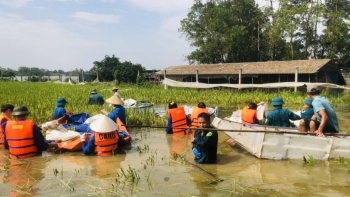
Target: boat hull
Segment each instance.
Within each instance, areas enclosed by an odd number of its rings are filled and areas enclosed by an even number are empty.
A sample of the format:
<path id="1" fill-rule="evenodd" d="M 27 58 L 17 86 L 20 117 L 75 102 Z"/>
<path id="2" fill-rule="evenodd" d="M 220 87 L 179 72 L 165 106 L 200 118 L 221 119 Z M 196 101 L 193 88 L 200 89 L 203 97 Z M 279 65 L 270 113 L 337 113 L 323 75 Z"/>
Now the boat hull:
<path id="1" fill-rule="evenodd" d="M 350 139 L 343 137 L 320 137 L 308 135 L 303 135 L 297 134 L 298 130 L 291 128 L 273 127 L 269 127 L 262 125 L 244 125 L 240 123 L 222 119 L 215 117 L 211 124 L 218 129 L 227 130 L 233 130 L 231 131 L 224 131 L 227 135 L 249 152 L 259 158 L 274 159 L 278 160 L 285 159 L 301 159 L 305 156 L 307 159 L 310 155 L 315 159 L 324 160 L 342 157 L 346 158 L 350 158 Z M 296 132 L 296 134 L 255 132 L 243 132 L 246 131 L 267 131 Z"/>

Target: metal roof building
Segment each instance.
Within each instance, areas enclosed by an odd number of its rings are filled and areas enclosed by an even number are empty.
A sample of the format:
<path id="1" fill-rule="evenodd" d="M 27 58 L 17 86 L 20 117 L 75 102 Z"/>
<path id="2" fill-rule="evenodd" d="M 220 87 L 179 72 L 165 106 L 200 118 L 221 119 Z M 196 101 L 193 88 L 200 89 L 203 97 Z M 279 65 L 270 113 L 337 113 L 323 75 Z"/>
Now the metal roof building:
<path id="1" fill-rule="evenodd" d="M 181 66 L 170 66 L 156 73 L 158 75 L 162 76 L 166 75 L 166 78 L 173 79 L 179 81 L 190 82 L 215 83 L 257 84 L 283 82 L 307 82 L 311 83 L 315 82 L 328 83 L 333 83 L 339 85 L 346 85 L 345 81 L 338 67 L 332 65 L 330 59 L 312 59 L 310 60 L 278 61 L 262 62 L 250 62 L 236 63 L 214 64 L 189 65 Z"/>

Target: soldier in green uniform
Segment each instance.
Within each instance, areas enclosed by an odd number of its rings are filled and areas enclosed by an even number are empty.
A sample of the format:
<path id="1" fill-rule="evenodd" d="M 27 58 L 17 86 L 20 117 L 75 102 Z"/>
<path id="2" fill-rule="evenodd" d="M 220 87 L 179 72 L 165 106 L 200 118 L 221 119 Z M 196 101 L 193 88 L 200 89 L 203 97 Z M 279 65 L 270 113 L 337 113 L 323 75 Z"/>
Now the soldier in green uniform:
<path id="1" fill-rule="evenodd" d="M 282 104 L 283 106 L 284 102 L 282 99 L 282 98 L 281 98 L 278 97 L 274 98 L 271 104 L 272 104 L 274 108 L 267 116 L 265 123 L 265 125 L 273 126 L 286 127 L 290 127 L 291 125 L 290 120 L 300 120 L 300 116 L 295 114 L 289 110 L 287 109 L 282 109 Z"/>
<path id="2" fill-rule="evenodd" d="M 97 93 L 96 89 L 93 89 L 91 92 L 91 96 L 89 98 L 88 104 L 91 105 L 103 105 L 104 103 L 104 99 L 101 95 Z"/>

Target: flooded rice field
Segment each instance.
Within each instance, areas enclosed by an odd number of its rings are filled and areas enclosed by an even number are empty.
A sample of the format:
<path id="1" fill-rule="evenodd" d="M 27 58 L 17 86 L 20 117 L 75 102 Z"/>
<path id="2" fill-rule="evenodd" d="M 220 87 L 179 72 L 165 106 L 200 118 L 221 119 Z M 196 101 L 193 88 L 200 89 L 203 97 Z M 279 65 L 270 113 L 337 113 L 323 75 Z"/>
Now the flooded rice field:
<path id="1" fill-rule="evenodd" d="M 149 196 L 348 196 L 350 192 L 350 166 L 347 161 L 317 161 L 313 164 L 306 164 L 301 160 L 292 160 L 280 161 L 257 159 L 237 146 L 232 147 L 226 144 L 228 137 L 223 133 L 219 132 L 218 164 L 212 165 L 205 165 L 195 164 L 193 158 L 191 150 L 190 136 L 178 136 L 166 135 L 163 130 L 142 129 L 130 131 L 135 139 L 130 147 L 125 147 L 114 156 L 108 157 L 84 156 L 81 152 L 67 153 L 45 153 L 43 157 L 20 160 L 9 160 L 4 157 L 0 157 L 0 196 Z M 7 154 L 5 150 L 1 149 L 0 154 Z"/>
<path id="2" fill-rule="evenodd" d="M 228 138 L 223 132 L 219 132 L 218 164 L 195 164 L 191 148 L 191 135 L 184 136 L 166 135 L 163 129 L 130 129 L 133 140 L 131 146 L 122 147 L 115 156 L 107 157 L 85 156 L 80 152 L 63 152 L 59 153 L 45 152 L 42 157 L 19 160 L 9 160 L 6 156 L 0 157 L 0 196 L 333 196 L 350 196 L 350 165 L 348 160 L 342 158 L 328 161 L 315 161 L 305 164 L 303 160 L 288 160 L 280 161 L 260 159 L 253 156 L 238 146 L 231 146 L 227 144 Z M 339 115 L 341 130 L 345 131 L 350 126 L 349 119 L 349 113 L 340 111 Z M 220 117 L 225 117 L 233 111 L 220 111 Z M 0 149 L 0 155 L 8 155 L 6 150 Z"/>

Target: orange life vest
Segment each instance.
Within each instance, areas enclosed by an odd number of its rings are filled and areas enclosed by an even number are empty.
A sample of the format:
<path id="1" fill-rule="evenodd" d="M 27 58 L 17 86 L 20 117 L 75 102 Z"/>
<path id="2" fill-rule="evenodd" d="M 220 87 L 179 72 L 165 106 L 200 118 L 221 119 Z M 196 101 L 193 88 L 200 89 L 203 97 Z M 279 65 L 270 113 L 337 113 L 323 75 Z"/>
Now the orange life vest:
<path id="1" fill-rule="evenodd" d="M 95 139 L 95 152 L 97 155 L 98 156 L 108 156 L 112 155 L 113 151 L 117 149 L 119 136 L 117 131 L 114 131 L 106 133 L 100 133 L 95 131 L 94 133 Z"/>
<path id="2" fill-rule="evenodd" d="M 193 109 L 191 115 L 191 127 L 194 128 L 198 128 L 198 115 L 202 113 L 208 113 L 208 109 L 207 108 L 203 108 L 193 107 Z"/>
<path id="3" fill-rule="evenodd" d="M 0 148 L 3 148 L 4 146 L 4 132 L 1 124 L 0 126 Z M 8 121 L 11 119 L 6 116 L 0 115 L 0 125 L 4 119 L 5 120 Z"/>
<path id="4" fill-rule="evenodd" d="M 169 110 L 169 113 L 172 118 L 172 127 L 181 127 L 179 128 L 172 128 L 173 135 L 174 134 L 186 134 L 188 133 L 186 117 L 186 116 L 183 105 L 182 107 L 181 105 L 180 107 L 172 109 Z"/>
<path id="5" fill-rule="evenodd" d="M 10 158 L 27 158 L 32 157 L 38 155 L 38 149 L 34 141 L 33 127 L 34 123 L 32 120 L 18 121 L 10 121 L 12 120 L 8 121 L 7 122 L 5 130 L 6 138 L 9 148 Z"/>
<path id="6" fill-rule="evenodd" d="M 131 137 L 124 124 L 118 117 L 116 121 L 116 122 L 118 126 L 118 130 L 122 130 L 126 132 L 129 136 L 123 139 L 129 144 L 132 138 Z"/>
<path id="7" fill-rule="evenodd" d="M 254 118 L 258 119 L 257 118 L 257 110 L 253 109 L 250 109 L 246 107 L 244 107 L 241 114 L 242 123 L 247 124 L 254 124 Z"/>

